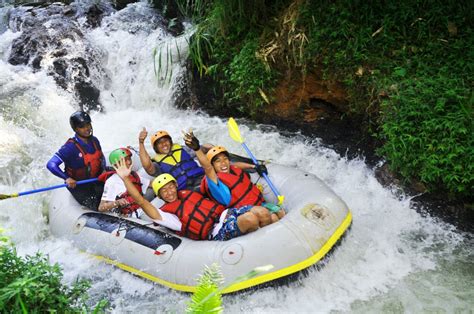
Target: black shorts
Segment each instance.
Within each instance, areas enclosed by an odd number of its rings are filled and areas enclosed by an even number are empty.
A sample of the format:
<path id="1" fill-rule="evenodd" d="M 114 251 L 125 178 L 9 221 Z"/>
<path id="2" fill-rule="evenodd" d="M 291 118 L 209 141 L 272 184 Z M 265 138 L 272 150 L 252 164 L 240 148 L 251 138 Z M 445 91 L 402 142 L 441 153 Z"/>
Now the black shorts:
<path id="1" fill-rule="evenodd" d="M 67 188 L 71 193 L 78 203 L 92 210 L 98 210 L 98 209 L 103 192 L 104 187 L 104 183 L 100 182 L 93 182 L 85 184 L 78 185 L 73 189 Z"/>

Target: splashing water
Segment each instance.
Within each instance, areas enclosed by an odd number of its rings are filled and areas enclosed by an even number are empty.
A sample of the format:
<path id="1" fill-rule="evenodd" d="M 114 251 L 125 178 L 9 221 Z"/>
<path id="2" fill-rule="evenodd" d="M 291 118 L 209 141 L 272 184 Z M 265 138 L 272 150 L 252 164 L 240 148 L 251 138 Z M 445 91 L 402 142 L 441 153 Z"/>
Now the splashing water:
<path id="1" fill-rule="evenodd" d="M 466 312 L 474 308 L 472 236 L 455 230 L 452 226 L 419 214 L 411 206 L 410 199 L 381 186 L 363 160 L 349 160 L 320 145 L 318 141 L 296 134 L 282 136 L 276 128 L 247 124 L 241 121 L 239 125 L 248 145 L 257 157 L 299 168 L 318 175 L 349 205 L 354 217 L 352 228 L 321 270 L 310 269 L 309 276 L 287 286 L 268 288 L 224 297 L 224 306 L 227 312 L 388 312 Z M 176 39 L 160 29 L 151 28 L 146 17 L 154 13 L 145 3 L 136 3 L 105 19 L 102 27 L 91 30 L 83 29 L 87 42 L 93 46 L 103 70 L 91 74 L 99 87 L 105 112 L 92 114 L 95 135 L 99 138 L 105 151 L 126 145 L 137 146 L 138 134 L 143 126 L 151 132 L 166 128 L 178 143 L 181 139 L 181 129 L 191 127 L 203 142 L 218 143 L 239 154 L 245 154 L 239 145 L 229 138 L 225 121 L 200 113 L 177 110 L 172 106 L 175 87 L 184 70 L 181 63 L 184 59 L 189 32 Z M 20 35 L 2 27 L 0 40 L 0 194 L 22 191 L 61 183 L 44 168 L 47 160 L 72 134 L 67 119 L 76 106 L 71 95 L 57 86 L 53 79 L 42 71 L 33 72 L 30 67 L 10 65 L 6 62 L 11 42 Z M 50 260 L 62 264 L 67 283 L 80 276 L 93 280 L 92 301 L 107 297 L 116 312 L 134 311 L 147 312 L 183 312 L 189 296 L 151 283 L 108 265 L 100 263 L 75 249 L 70 242 L 50 235 L 46 214 L 49 208 L 49 194 L 42 193 L 0 202 L 0 225 L 7 229 L 21 254 L 32 254 L 37 251 L 49 254 Z M 173 58 L 174 63 L 155 77 L 156 63 L 153 59 L 153 49 L 167 53 L 158 53 L 156 57 Z"/>

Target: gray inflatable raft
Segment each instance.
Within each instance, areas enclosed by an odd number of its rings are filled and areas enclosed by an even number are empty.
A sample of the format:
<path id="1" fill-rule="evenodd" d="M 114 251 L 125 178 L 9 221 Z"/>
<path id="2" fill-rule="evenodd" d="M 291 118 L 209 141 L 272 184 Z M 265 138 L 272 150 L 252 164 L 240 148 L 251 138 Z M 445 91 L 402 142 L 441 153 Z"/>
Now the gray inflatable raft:
<path id="1" fill-rule="evenodd" d="M 285 196 L 284 207 L 287 211 L 287 215 L 277 223 L 261 228 L 255 232 L 227 241 L 195 241 L 178 236 L 171 231 L 145 220 L 121 217 L 113 213 L 101 213 L 89 210 L 79 205 L 65 188 L 53 192 L 51 207 L 49 213 L 50 228 L 54 235 L 70 239 L 80 249 L 98 258 L 132 273 L 179 291 L 193 292 L 197 284 L 197 279 L 205 267 L 215 263 L 219 265 L 225 279 L 224 286 L 259 266 L 273 265 L 272 269 L 253 278 L 229 286 L 223 292 L 228 293 L 252 287 L 293 274 L 313 265 L 322 259 L 342 236 L 351 224 L 352 216 L 346 204 L 333 191 L 314 175 L 292 168 L 276 164 L 267 165 L 270 178 L 281 194 Z M 257 183 L 263 185 L 263 191 L 266 201 L 277 202 L 276 198 L 262 177 Z M 258 179 L 258 175 L 251 174 L 254 182 Z"/>

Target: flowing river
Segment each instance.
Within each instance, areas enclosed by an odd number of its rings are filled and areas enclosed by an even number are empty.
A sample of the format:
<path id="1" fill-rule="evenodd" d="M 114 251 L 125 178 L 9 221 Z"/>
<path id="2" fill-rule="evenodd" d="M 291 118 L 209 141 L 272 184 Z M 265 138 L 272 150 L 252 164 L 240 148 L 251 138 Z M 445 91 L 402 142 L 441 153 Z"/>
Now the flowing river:
<path id="1" fill-rule="evenodd" d="M 320 270 L 311 269 L 308 276 L 286 286 L 267 288 L 224 297 L 225 312 L 309 312 L 408 312 L 465 313 L 474 310 L 474 268 L 473 237 L 414 209 L 408 196 L 381 186 L 362 159 L 350 160 L 321 145 L 318 139 L 305 137 L 296 133 L 283 133 L 275 127 L 239 121 L 242 133 L 248 145 L 257 157 L 296 167 L 315 174 L 323 180 L 346 202 L 353 213 L 353 224 L 345 238 Z M 144 3 L 135 3 L 103 20 L 101 27 L 92 29 L 83 27 L 84 41 L 100 67 L 91 67 L 91 79 L 100 91 L 100 100 L 105 112 L 92 114 L 94 133 L 100 140 L 105 151 L 126 145 L 138 146 L 138 132 L 145 126 L 150 132 L 160 129 L 167 129 L 177 142 L 182 142 L 181 129 L 192 127 L 203 142 L 220 143 L 235 153 L 246 155 L 242 148 L 229 138 L 225 120 L 193 111 L 178 110 L 174 106 L 174 92 L 184 71 L 183 63 L 190 31 L 179 37 L 169 35 L 158 27 L 151 27 L 149 21 L 153 11 Z M 46 70 L 33 70 L 31 66 L 9 64 L 8 59 L 13 41 L 21 35 L 21 31 L 12 31 L 6 24 L 5 7 L 0 14 L 0 193 L 13 193 L 63 183 L 45 168 L 46 162 L 72 133 L 68 121 L 68 116 L 79 107 L 72 93 L 61 88 Z M 0 226 L 7 229 L 20 254 L 33 254 L 38 251 L 48 254 L 51 261 L 59 263 L 63 267 L 66 282 L 72 282 L 78 275 L 92 280 L 91 296 L 93 304 L 102 298 L 109 298 L 113 312 L 183 312 L 190 297 L 145 280 L 98 261 L 78 251 L 70 242 L 50 235 L 47 217 L 50 198 L 48 192 L 0 201 Z M 162 57 L 161 69 L 155 69 L 153 53 L 155 49 L 157 58 Z M 71 51 L 85 51 L 78 43 Z M 41 62 L 44 66 L 50 61 L 45 57 Z"/>

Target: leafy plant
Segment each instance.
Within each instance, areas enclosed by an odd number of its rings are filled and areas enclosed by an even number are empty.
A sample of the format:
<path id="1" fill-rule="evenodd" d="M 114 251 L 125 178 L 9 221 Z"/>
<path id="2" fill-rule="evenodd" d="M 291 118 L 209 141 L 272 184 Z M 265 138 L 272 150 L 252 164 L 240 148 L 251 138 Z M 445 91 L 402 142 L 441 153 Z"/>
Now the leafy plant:
<path id="1" fill-rule="evenodd" d="M 230 101 L 247 103 L 252 105 L 250 112 L 255 112 L 255 109 L 261 106 L 268 101 L 264 90 L 274 86 L 275 74 L 266 68 L 265 64 L 261 60 L 257 58 L 256 51 L 258 48 L 258 41 L 254 39 L 246 42 L 246 43 L 239 53 L 235 55 L 232 61 L 228 66 L 224 67 L 224 79 L 230 87 L 225 95 Z"/>
<path id="2" fill-rule="evenodd" d="M 205 267 L 203 274 L 199 277 L 197 290 L 193 295 L 186 311 L 186 313 L 192 313 L 196 314 L 201 313 L 222 313 L 223 310 L 222 305 L 222 298 L 218 290 L 219 285 L 223 282 L 223 277 L 217 264 L 214 264 L 209 267 Z"/>
<path id="3" fill-rule="evenodd" d="M 203 313 L 222 313 L 223 309 L 222 304 L 221 292 L 237 283 L 250 279 L 263 272 L 268 271 L 274 267 L 269 265 L 257 267 L 246 274 L 238 277 L 226 286 L 222 287 L 218 287 L 223 283 L 223 277 L 217 264 L 213 264 L 210 268 L 206 266 L 202 274 L 198 280 L 198 286 L 196 292 L 194 293 L 186 311 L 186 313 L 200 314 Z"/>
<path id="4" fill-rule="evenodd" d="M 170 83 L 173 75 L 173 70 L 172 66 L 175 61 L 179 61 L 182 59 L 178 44 L 175 40 L 174 44 L 177 53 L 176 60 L 173 56 L 173 43 L 167 42 L 161 44 L 153 50 L 152 54 L 153 58 L 154 72 L 155 76 L 158 81 L 162 81 Z"/>
<path id="5" fill-rule="evenodd" d="M 4 229 L 0 227 L 0 250 L 3 249 L 3 246 L 10 245 L 10 239 L 6 236 L 4 235 L 5 229 Z"/>
<path id="6" fill-rule="evenodd" d="M 394 92 L 390 100 L 384 102 L 382 108 L 384 112 L 381 135 L 386 143 L 379 152 L 387 156 L 391 163 L 392 168 L 408 178 L 413 177 L 429 185 L 432 190 L 437 190 L 439 186 L 445 186 L 455 195 L 468 194 L 472 195 L 474 183 L 474 155 L 473 120 L 472 107 L 468 107 L 473 95 L 466 94 L 460 81 L 440 72 L 444 79 L 440 80 L 426 76 L 421 80 L 415 80 L 411 78 L 400 79 L 398 91 Z"/>
<path id="7" fill-rule="evenodd" d="M 269 102 L 269 95 L 276 82 L 275 77 L 276 72 L 266 66 L 262 58 L 256 57 L 260 45 L 258 33 L 265 25 L 265 21 L 271 20 L 271 16 L 276 13 L 275 9 L 288 1 L 276 1 L 270 6 L 263 0 L 244 1 L 222 0 L 212 1 L 208 0 L 194 1 L 182 0 L 178 2 L 182 13 L 190 17 L 197 25 L 194 33 L 190 40 L 190 58 L 200 75 L 209 75 L 217 82 L 224 99 L 221 103 L 228 107 L 237 107 L 253 115 L 265 102 Z"/>
<path id="8" fill-rule="evenodd" d="M 89 281 L 83 280 L 77 280 L 70 288 L 61 282 L 63 276 L 60 268 L 58 264 L 50 265 L 47 258 L 38 253 L 37 255 L 22 257 L 18 255 L 13 245 L 5 245 L 6 241 L 6 237 L 2 236 L 0 242 L 4 244 L 0 246 L 0 281 L 3 285 L 0 289 L 0 312 L 20 312 L 24 313 L 33 312 L 72 312 L 85 311 L 90 312 L 86 303 L 87 297 L 87 291 L 90 286 Z M 94 309 L 95 313 L 104 311 L 107 305 L 107 301 L 101 301 Z"/>

